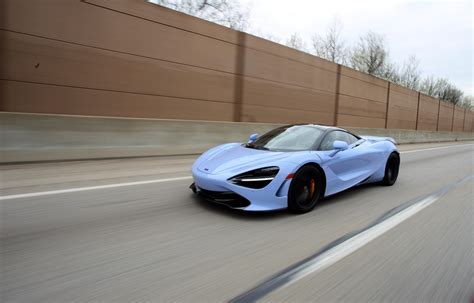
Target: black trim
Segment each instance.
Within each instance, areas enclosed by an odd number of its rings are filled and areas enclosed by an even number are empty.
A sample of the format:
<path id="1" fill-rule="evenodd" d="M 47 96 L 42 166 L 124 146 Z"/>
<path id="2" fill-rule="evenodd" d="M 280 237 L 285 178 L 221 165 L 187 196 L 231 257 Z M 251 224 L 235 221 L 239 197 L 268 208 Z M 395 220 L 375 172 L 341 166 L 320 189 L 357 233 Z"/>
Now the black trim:
<path id="1" fill-rule="evenodd" d="M 211 191 L 200 188 L 197 192 L 198 195 L 208 201 L 211 202 L 225 205 L 232 208 L 241 208 L 249 206 L 251 204 L 249 200 L 233 192 L 229 191 L 223 192 Z"/>

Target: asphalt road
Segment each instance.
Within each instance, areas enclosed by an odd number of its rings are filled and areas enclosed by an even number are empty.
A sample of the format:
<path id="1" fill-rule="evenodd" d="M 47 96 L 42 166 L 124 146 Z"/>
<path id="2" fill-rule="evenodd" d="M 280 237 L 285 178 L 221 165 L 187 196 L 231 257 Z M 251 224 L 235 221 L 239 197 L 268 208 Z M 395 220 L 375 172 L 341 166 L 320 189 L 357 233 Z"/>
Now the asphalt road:
<path id="1" fill-rule="evenodd" d="M 433 203 L 330 266 L 308 274 L 293 283 L 273 290 L 260 299 L 273 302 L 332 302 L 336 301 L 353 302 L 381 301 L 400 302 L 469 302 L 474 294 L 474 178 L 464 179 L 474 174 L 474 144 L 402 145 L 402 165 L 397 183 L 392 188 L 375 185 L 358 187 L 326 199 L 313 212 L 297 216 L 284 211 L 269 213 L 242 213 L 199 201 L 189 190 L 189 170 L 194 157 L 175 157 L 65 162 L 0 166 L 1 178 L 1 195 L 8 198 L 0 199 L 1 248 L 0 302 L 217 302 L 235 299 L 302 260 L 315 254 L 334 240 L 369 226 L 389 210 L 452 185 Z M 154 183 L 102 188 L 73 192 L 67 189 L 160 179 Z M 10 195 L 65 190 L 48 195 L 24 196 L 8 199 Z"/>

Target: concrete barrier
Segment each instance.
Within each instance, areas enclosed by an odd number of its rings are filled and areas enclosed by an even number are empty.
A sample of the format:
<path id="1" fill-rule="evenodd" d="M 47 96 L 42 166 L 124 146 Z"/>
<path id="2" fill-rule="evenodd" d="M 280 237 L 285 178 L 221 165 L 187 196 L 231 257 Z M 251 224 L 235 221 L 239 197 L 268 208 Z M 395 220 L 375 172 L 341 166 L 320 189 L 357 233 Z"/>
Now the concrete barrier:
<path id="1" fill-rule="evenodd" d="M 199 121 L 123 118 L 55 115 L 14 113 L 0 113 L 1 129 L 0 163 L 40 161 L 127 157 L 174 155 L 197 154 L 213 146 L 227 142 L 245 142 L 251 133 L 263 133 L 281 124 L 218 122 L 209 122 Z M 474 140 L 474 134 L 470 132 L 435 132 L 404 130 L 372 129 L 353 128 L 351 130 L 358 134 L 388 136 L 395 138 L 400 143 L 440 142 L 468 140 Z"/>

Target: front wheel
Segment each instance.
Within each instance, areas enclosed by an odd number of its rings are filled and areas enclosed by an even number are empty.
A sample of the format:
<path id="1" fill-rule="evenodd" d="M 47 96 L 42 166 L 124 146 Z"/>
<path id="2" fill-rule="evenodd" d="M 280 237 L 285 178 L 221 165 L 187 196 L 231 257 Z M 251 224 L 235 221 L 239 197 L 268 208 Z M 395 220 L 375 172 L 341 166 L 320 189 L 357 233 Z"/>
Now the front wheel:
<path id="1" fill-rule="evenodd" d="M 290 185 L 288 196 L 288 207 L 291 212 L 302 214 L 311 211 L 316 205 L 322 195 L 323 183 L 323 176 L 317 168 L 311 165 L 307 165 L 300 168 L 295 174 Z"/>
<path id="2" fill-rule="evenodd" d="M 388 186 L 392 186 L 396 181 L 398 176 L 400 163 L 400 159 L 399 155 L 395 152 L 392 152 L 387 160 L 385 171 L 384 179 L 382 181 L 382 185 Z"/>

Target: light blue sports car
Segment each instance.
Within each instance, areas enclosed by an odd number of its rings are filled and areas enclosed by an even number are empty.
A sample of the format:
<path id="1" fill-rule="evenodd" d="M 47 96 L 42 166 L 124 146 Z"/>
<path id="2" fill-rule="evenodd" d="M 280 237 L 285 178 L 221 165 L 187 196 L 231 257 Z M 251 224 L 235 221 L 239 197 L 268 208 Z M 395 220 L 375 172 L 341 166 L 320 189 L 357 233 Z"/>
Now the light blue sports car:
<path id="1" fill-rule="evenodd" d="M 287 208 L 296 213 L 304 213 L 313 209 L 319 200 L 360 184 L 377 182 L 389 186 L 395 183 L 398 175 L 400 158 L 394 139 L 386 137 L 358 136 L 344 129 L 310 124 L 281 126 L 259 137 L 256 133 L 250 136 L 248 143 L 231 143 L 218 146 L 207 151 L 198 158 L 192 168 L 194 183 L 189 187 L 196 193 L 207 200 L 234 208 L 249 211 L 267 211 Z"/>

